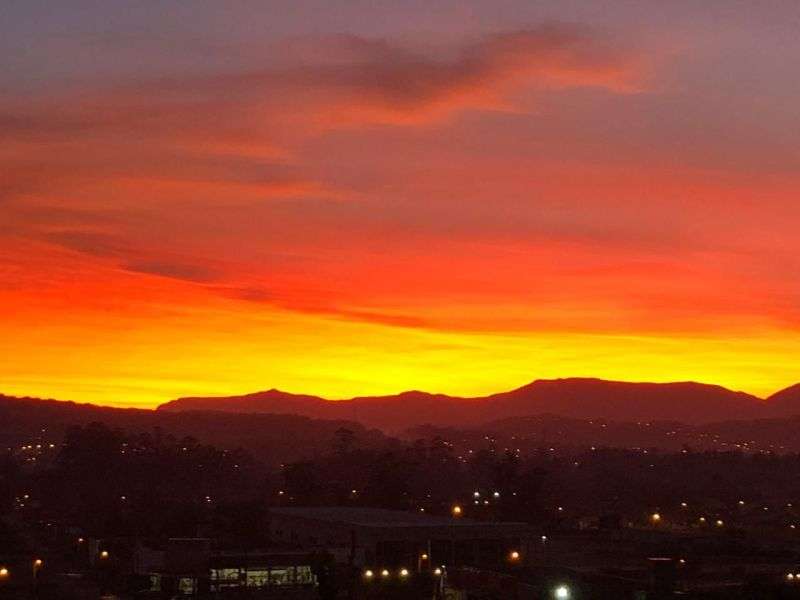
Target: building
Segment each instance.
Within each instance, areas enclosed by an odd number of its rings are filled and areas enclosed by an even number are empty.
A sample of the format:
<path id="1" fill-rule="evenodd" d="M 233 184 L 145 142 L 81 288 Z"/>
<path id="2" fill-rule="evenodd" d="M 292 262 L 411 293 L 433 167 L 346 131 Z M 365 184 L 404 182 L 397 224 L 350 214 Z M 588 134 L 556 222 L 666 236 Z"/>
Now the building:
<path id="1" fill-rule="evenodd" d="M 270 532 L 273 542 L 311 551 L 324 550 L 333 554 L 337 562 L 367 568 L 395 567 L 416 570 L 427 570 L 442 565 L 466 565 L 487 566 L 496 565 L 508 560 L 520 560 L 527 550 L 532 536 L 528 524 L 505 522 L 482 522 L 463 518 L 430 516 L 425 514 L 369 508 L 345 507 L 281 507 L 270 510 Z"/>
<path id="2" fill-rule="evenodd" d="M 169 539 L 165 550 L 158 551 L 142 548 L 137 551 L 137 573 L 150 577 L 150 591 L 190 597 L 220 597 L 235 596 L 245 591 L 267 598 L 277 595 L 281 597 L 311 597 L 317 581 L 307 552 L 273 552 L 263 551 L 243 553 L 214 551 L 210 540 L 202 538 Z"/>

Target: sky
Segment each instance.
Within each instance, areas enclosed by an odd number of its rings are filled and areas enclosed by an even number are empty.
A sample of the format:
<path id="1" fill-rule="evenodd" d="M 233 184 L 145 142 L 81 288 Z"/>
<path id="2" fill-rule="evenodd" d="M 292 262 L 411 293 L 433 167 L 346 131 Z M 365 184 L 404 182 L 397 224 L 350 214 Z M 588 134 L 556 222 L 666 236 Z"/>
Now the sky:
<path id="1" fill-rule="evenodd" d="M 471 396 L 510 389 L 538 378 L 589 376 L 630 381 L 703 381 L 765 396 L 800 380 L 800 144 L 800 36 L 800 6 L 796 1 L 572 0 L 277 2 L 158 2 L 5 0 L 0 9 L 0 392 L 145 408 L 185 395 L 224 395 L 273 388 L 337 398 L 417 389 Z"/>

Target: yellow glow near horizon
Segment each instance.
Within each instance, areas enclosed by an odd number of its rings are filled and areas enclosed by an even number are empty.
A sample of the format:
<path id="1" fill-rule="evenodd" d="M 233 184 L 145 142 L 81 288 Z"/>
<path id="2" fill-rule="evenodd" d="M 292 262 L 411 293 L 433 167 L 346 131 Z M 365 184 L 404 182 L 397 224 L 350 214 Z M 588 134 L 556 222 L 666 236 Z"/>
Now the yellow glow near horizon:
<path id="1" fill-rule="evenodd" d="M 644 331 L 629 335 L 607 332 L 521 329 L 518 333 L 400 326 L 279 308 L 268 304 L 226 298 L 182 282 L 111 272 L 101 287 L 89 279 L 42 289 L 0 290 L 0 310 L 9 315 L 0 338 L 0 393 L 46 397 L 115 406 L 150 408 L 180 396 L 241 394 L 272 388 L 339 399 L 360 395 L 390 394 L 410 389 L 473 396 L 509 390 L 539 378 L 592 377 L 625 381 L 700 381 L 764 396 L 797 382 L 796 356 L 800 356 L 800 337 L 790 330 L 762 325 L 737 331 L 699 332 Z M 453 304 L 454 314 L 476 310 Z"/>
<path id="2" fill-rule="evenodd" d="M 290 392 L 316 394 L 333 400 L 360 395 L 395 393 L 410 389 L 470 396 L 509 390 L 539 378 L 583 376 L 620 380 L 661 382 L 687 380 L 714 383 L 764 396 L 795 382 L 795 362 L 788 357 L 800 356 L 800 339 L 787 332 L 773 331 L 731 341 L 725 337 L 623 335 L 545 332 L 514 335 L 424 330 L 305 315 L 274 309 L 234 312 L 236 302 L 215 306 L 195 307 L 180 314 L 151 319 L 134 316 L 109 316 L 99 323 L 97 315 L 78 311 L 36 332 L 22 317 L 9 325 L 17 330 L 0 340 L 2 393 L 81 401 L 106 405 L 149 408 L 179 396 L 241 394 L 276 387 Z"/>

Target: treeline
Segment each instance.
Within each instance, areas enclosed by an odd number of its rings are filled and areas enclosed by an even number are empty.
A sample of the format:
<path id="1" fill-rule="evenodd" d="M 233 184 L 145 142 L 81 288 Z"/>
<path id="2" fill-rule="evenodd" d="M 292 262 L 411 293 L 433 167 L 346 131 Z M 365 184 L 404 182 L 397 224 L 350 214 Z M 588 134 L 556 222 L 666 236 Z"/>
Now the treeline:
<path id="1" fill-rule="evenodd" d="M 132 434 L 97 423 L 71 428 L 50 459 L 33 464 L 18 453 L 0 456 L 0 507 L 30 521 L 71 526 L 90 536 L 152 538 L 207 535 L 234 546 L 256 546 L 266 544 L 264 529 L 270 505 L 331 505 L 380 507 L 445 515 L 458 505 L 466 517 L 539 523 L 548 528 L 575 527 L 586 518 L 616 516 L 621 520 L 643 522 L 656 510 L 671 522 L 690 523 L 701 516 L 723 519 L 732 526 L 756 522 L 783 528 L 793 523 L 800 504 L 800 456 L 684 451 L 668 453 L 600 448 L 565 454 L 545 448 L 524 455 L 498 448 L 492 439 L 466 453 L 441 436 L 378 449 L 362 441 L 357 431 L 339 428 L 327 450 L 310 459 L 268 467 L 243 450 L 223 450 L 187 437 L 176 438 L 162 431 Z"/>
<path id="2" fill-rule="evenodd" d="M 240 450 L 227 451 L 203 444 L 190 437 L 178 438 L 160 431 L 132 435 L 99 423 L 73 427 L 66 432 L 63 444 L 54 459 L 35 467 L 5 457 L 2 477 L 6 482 L 6 504 L 21 515 L 42 523 L 49 522 L 73 526 L 87 536 L 98 537 L 132 536 L 141 538 L 197 535 L 200 528 L 229 513 L 236 516 L 245 505 L 250 511 L 263 504 L 266 472 L 248 453 Z M 241 531 L 248 531 L 250 527 L 240 526 Z"/>

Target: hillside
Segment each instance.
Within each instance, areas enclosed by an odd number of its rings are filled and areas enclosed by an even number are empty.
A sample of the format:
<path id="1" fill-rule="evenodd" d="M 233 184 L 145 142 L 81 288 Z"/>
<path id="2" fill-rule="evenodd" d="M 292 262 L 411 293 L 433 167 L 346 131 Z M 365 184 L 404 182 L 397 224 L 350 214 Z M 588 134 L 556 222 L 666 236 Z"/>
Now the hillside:
<path id="1" fill-rule="evenodd" d="M 330 451 L 335 443 L 336 431 L 342 428 L 351 429 L 361 445 L 380 445 L 393 443 L 380 432 L 367 429 L 358 423 L 342 420 L 318 420 L 296 415 L 258 414 L 242 414 L 196 411 L 176 413 L 161 411 L 113 408 L 59 401 L 12 397 L 0 395 L 0 446 L 13 447 L 43 441 L 59 443 L 69 426 L 82 425 L 95 421 L 104 423 L 111 427 L 123 429 L 129 433 L 150 432 L 158 428 L 166 435 L 171 435 L 177 438 L 192 437 L 204 443 L 227 449 L 242 448 L 252 453 L 257 459 L 272 465 L 314 456 Z"/>
<path id="2" fill-rule="evenodd" d="M 68 427 L 98 421 L 132 433 L 158 430 L 178 438 L 189 436 L 222 448 L 244 447 L 261 460 L 272 465 L 326 453 L 335 445 L 337 429 L 351 429 L 360 444 L 370 446 L 395 444 L 377 428 L 409 438 L 440 436 L 469 441 L 469 448 L 480 448 L 486 436 L 496 437 L 503 447 L 526 448 L 599 446 L 718 449 L 800 451 L 796 441 L 797 411 L 800 386 L 791 387 L 765 400 L 717 386 L 692 383 L 629 383 L 577 378 L 538 381 L 511 391 L 477 398 L 461 398 L 415 391 L 390 396 L 360 397 L 332 402 L 316 396 L 291 394 L 275 390 L 241 396 L 185 398 L 164 404 L 157 410 L 122 409 L 60 401 L 0 396 L 0 443 L 10 448 L 39 441 L 59 441 Z"/>
<path id="3" fill-rule="evenodd" d="M 429 425 L 412 428 L 401 436 L 407 440 L 442 438 L 451 443 L 455 454 L 467 455 L 492 445 L 498 452 L 513 451 L 525 455 L 551 449 L 583 452 L 590 448 L 654 449 L 676 452 L 686 448 L 696 451 L 730 451 L 752 453 L 772 452 L 781 454 L 800 452 L 800 437 L 795 434 L 800 424 L 800 416 L 772 419 L 735 420 L 693 425 L 667 421 L 635 421 L 619 422 L 596 419 L 589 420 L 547 415 L 497 420 L 474 428 L 437 427 Z"/>
<path id="4" fill-rule="evenodd" d="M 497 419 L 544 414 L 585 419 L 600 418 L 617 421 L 644 420 L 671 420 L 694 424 L 730 419 L 749 419 L 764 416 L 763 401 L 756 397 L 717 386 L 689 382 L 660 384 L 615 382 L 596 379 L 571 378 L 554 380 L 539 380 L 514 390 L 482 397 L 465 398 L 415 391 L 386 396 L 360 397 L 332 402 L 316 396 L 304 396 L 273 390 L 241 396 L 181 398 L 160 406 L 158 411 L 214 410 L 234 412 L 297 414 L 317 418 L 349 419 L 387 431 L 398 431 L 426 423 L 459 427 L 473 426 Z"/>
<path id="5" fill-rule="evenodd" d="M 771 413 L 775 416 L 787 416 L 800 414 L 800 384 L 796 384 L 780 391 L 768 397 L 767 402 Z"/>

